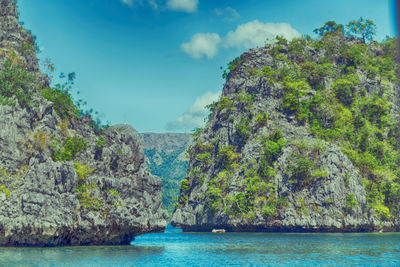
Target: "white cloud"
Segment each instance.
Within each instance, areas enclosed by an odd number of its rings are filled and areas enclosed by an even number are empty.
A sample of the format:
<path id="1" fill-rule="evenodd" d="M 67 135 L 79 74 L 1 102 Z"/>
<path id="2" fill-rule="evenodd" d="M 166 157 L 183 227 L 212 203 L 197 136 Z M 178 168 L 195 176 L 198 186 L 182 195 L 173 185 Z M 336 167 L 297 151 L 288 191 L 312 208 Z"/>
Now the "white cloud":
<path id="1" fill-rule="evenodd" d="M 133 7 L 133 0 L 121 0 L 123 4 L 125 4 L 131 7 Z"/>
<path id="2" fill-rule="evenodd" d="M 154 0 L 149 0 L 148 2 L 150 6 L 154 9 L 158 9 L 159 7 L 158 3 Z"/>
<path id="3" fill-rule="evenodd" d="M 220 48 L 228 48 L 232 47 L 241 49 L 242 48 L 246 48 L 246 49 L 258 46 L 264 46 L 267 40 L 274 40 L 277 35 L 282 36 L 288 40 L 291 40 L 296 37 L 300 37 L 301 34 L 287 23 L 263 23 L 257 20 L 252 21 L 238 26 L 235 31 L 229 31 L 226 36 L 222 38 L 217 33 L 198 33 L 193 36 L 190 42 L 184 43 L 181 45 L 181 49 L 186 53 L 196 59 L 202 59 L 206 57 L 211 60 L 217 53 Z"/>
<path id="4" fill-rule="evenodd" d="M 142 7 L 147 5 L 156 10 L 160 9 L 159 8 L 159 5 L 158 0 L 121 0 L 122 3 L 132 8 L 135 7 L 140 6 Z"/>
<path id="5" fill-rule="evenodd" d="M 267 39 L 272 39 L 276 37 L 274 36 L 280 35 L 290 40 L 296 37 L 300 37 L 301 35 L 298 31 L 292 28 L 290 24 L 286 23 L 263 23 L 257 20 L 255 20 L 238 26 L 235 31 L 231 31 L 226 35 L 224 43 L 227 47 L 235 47 L 239 48 L 243 47 L 248 48 L 259 46 L 263 46 Z"/>
<path id="6" fill-rule="evenodd" d="M 232 22 L 237 20 L 241 18 L 240 14 L 234 9 L 233 8 L 228 6 L 229 7 L 221 8 L 215 8 L 214 10 L 216 15 L 223 18 L 221 19 L 226 22 Z"/>
<path id="7" fill-rule="evenodd" d="M 193 13 L 197 11 L 198 1 L 199 0 L 168 0 L 167 3 L 167 8 L 173 10 L 177 11 L 181 11 L 189 13 Z"/>
<path id="8" fill-rule="evenodd" d="M 166 129 L 170 131 L 185 131 L 185 132 L 193 130 L 200 127 L 203 127 L 205 123 L 204 120 L 209 112 L 205 107 L 207 105 L 219 99 L 221 92 L 216 93 L 209 92 L 197 98 L 187 111 L 183 115 L 179 117 L 174 121 L 167 124 Z"/>
<path id="9" fill-rule="evenodd" d="M 198 33 L 193 36 L 190 42 L 184 43 L 181 45 L 181 49 L 186 53 L 192 57 L 199 60 L 205 57 L 209 59 L 213 58 L 218 51 L 219 46 L 221 39 L 219 35 L 215 33 Z"/>

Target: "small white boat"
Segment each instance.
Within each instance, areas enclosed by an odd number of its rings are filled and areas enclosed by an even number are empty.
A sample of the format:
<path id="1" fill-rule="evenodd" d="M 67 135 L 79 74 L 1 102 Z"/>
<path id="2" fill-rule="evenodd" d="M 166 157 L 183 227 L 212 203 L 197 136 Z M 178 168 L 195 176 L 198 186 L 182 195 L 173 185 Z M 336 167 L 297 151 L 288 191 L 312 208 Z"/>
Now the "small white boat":
<path id="1" fill-rule="evenodd" d="M 224 229 L 214 229 L 213 228 L 212 233 L 224 233 L 227 231 Z"/>

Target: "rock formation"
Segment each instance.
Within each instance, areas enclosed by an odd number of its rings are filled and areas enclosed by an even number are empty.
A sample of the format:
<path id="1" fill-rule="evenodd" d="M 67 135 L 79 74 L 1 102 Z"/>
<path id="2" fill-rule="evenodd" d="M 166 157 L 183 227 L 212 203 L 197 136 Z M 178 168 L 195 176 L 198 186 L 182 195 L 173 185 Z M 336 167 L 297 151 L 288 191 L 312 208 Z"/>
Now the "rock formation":
<path id="1" fill-rule="evenodd" d="M 135 236 L 146 233 L 163 231 L 166 225 L 166 215 L 162 207 L 160 179 L 150 174 L 145 164 L 145 160 L 138 133 L 129 125 L 116 125 L 102 129 L 87 115 L 82 114 L 74 104 L 66 88 L 49 88 L 46 76 L 40 73 L 34 47 L 34 41 L 31 35 L 19 25 L 15 1 L 9 0 L 0 0 L 0 200 L 0 246 L 50 246 L 73 245 L 110 245 L 129 244 Z"/>
<path id="2" fill-rule="evenodd" d="M 278 36 L 276 43 L 248 51 L 230 63 L 224 75 L 227 79 L 220 101 L 210 105 L 211 115 L 206 127 L 198 134 L 189 150 L 190 160 L 188 175 L 182 182 L 180 191 L 179 204 L 173 215 L 172 224 L 186 231 L 209 231 L 222 228 L 228 231 L 309 231 L 313 232 L 400 231 L 400 183 L 398 169 L 399 158 L 398 141 L 399 120 L 398 89 L 393 58 L 396 40 L 389 39 L 381 43 L 373 41 L 366 43 L 355 36 L 345 36 L 341 30 L 336 32 L 326 32 L 320 40 L 301 38 L 288 41 Z"/>

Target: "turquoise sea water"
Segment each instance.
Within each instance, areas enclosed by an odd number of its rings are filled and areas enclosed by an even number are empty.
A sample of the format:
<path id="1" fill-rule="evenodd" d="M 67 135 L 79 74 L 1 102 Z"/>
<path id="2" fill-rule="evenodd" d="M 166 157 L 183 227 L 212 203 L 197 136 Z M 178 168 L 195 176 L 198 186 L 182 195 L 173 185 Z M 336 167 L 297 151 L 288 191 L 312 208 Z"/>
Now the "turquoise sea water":
<path id="1" fill-rule="evenodd" d="M 136 238 L 131 246 L 113 247 L 73 247 L 51 248 L 0 248 L 0 266 L 188 266 L 329 266 L 400 266 L 400 233 L 325 234 L 271 233 L 226 233 L 222 234 L 202 233 L 183 233 L 176 229 L 169 227 L 165 233 L 144 235 Z"/>

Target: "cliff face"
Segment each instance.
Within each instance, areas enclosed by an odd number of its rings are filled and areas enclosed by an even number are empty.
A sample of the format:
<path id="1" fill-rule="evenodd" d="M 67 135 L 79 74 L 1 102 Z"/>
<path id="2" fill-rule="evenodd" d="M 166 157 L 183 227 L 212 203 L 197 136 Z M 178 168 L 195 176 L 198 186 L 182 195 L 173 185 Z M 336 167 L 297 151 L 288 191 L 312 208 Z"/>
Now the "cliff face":
<path id="1" fill-rule="evenodd" d="M 10 0 L 0 0 L 0 184 L 0 246 L 48 246 L 71 245 L 107 245 L 128 244 L 138 235 L 150 232 L 164 231 L 166 214 L 162 208 L 161 189 L 161 181 L 150 174 L 146 166 L 143 151 L 139 140 L 139 134 L 129 125 L 115 125 L 102 130 L 96 129 L 90 116 L 84 116 L 74 105 L 66 88 L 49 89 L 46 76 L 40 74 L 34 49 L 32 36 L 19 26 L 15 3 Z"/>
<path id="2" fill-rule="evenodd" d="M 356 37 L 345 37 L 340 32 L 327 34 L 319 41 L 308 38 L 296 39 L 291 42 L 278 38 L 277 43 L 262 48 L 252 49 L 230 63 L 226 81 L 221 99 L 210 107 L 212 113 L 206 127 L 199 133 L 189 151 L 190 159 L 188 176 L 182 181 L 178 207 L 173 214 L 172 224 L 186 231 L 208 231 L 214 228 L 224 228 L 230 231 L 396 231 L 400 230 L 398 154 L 398 90 L 393 59 L 396 40 L 388 40 L 382 43 L 373 42 L 366 44 Z"/>
<path id="3" fill-rule="evenodd" d="M 162 182 L 163 206 L 172 215 L 177 197 L 178 197 L 181 181 L 186 175 L 188 164 L 188 160 L 185 154 L 186 149 L 191 141 L 191 135 L 182 133 L 162 133 L 158 134 L 154 133 L 142 133 L 140 134 L 146 159 L 146 163 L 149 168 L 151 173 L 161 178 Z"/>

